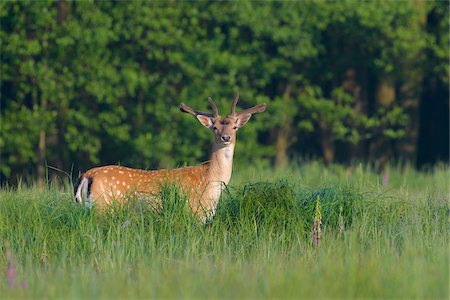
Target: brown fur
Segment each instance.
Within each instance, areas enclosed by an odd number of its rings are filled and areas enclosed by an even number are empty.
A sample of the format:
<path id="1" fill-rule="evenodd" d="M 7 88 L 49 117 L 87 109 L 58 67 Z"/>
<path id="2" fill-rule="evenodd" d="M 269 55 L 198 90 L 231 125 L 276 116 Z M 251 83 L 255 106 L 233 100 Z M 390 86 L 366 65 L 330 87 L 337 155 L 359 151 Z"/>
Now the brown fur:
<path id="1" fill-rule="evenodd" d="M 208 183 L 207 178 L 209 167 L 209 162 L 195 166 L 176 169 L 168 169 L 148 171 L 113 165 L 95 168 L 89 170 L 82 175 L 93 180 L 90 189 L 90 195 L 94 200 L 98 206 L 103 207 L 107 204 L 111 204 L 114 200 L 122 203 L 128 197 L 138 196 L 139 197 L 149 197 L 156 196 L 160 189 L 161 185 L 168 183 L 178 185 L 183 193 L 189 196 L 189 202 L 190 206 L 194 212 L 200 213 L 199 209 L 207 204 L 201 202 L 202 195 L 206 189 Z"/>

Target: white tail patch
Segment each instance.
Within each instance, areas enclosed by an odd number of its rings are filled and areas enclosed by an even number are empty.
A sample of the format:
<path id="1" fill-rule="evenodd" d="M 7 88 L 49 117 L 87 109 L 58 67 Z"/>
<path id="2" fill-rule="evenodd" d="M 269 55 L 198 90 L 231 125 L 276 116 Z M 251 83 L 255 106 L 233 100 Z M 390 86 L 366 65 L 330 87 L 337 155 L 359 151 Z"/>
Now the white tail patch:
<path id="1" fill-rule="evenodd" d="M 88 189 L 89 181 L 87 178 L 83 178 L 80 183 L 77 190 L 75 197 L 76 202 L 79 203 L 83 203 L 91 208 L 92 208 L 93 202 L 91 198 L 89 197 L 88 193 Z"/>

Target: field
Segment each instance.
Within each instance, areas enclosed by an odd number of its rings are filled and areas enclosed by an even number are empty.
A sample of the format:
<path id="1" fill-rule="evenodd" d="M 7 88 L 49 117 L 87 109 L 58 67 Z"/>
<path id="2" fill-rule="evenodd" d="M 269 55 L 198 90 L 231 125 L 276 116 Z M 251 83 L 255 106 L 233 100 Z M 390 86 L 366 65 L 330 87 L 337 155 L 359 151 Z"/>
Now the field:
<path id="1" fill-rule="evenodd" d="M 161 195 L 166 204 L 158 214 L 141 202 L 133 201 L 125 207 L 113 207 L 105 214 L 73 204 L 71 185 L 63 187 L 54 185 L 41 189 L 23 184 L 15 188 L 3 188 L 0 192 L 0 240 L 1 244 L 0 269 L 3 274 L 0 283 L 1 298 L 335 298 L 449 298 L 449 254 L 448 237 L 449 167 L 440 166 L 428 172 L 418 172 L 410 168 L 391 167 L 388 187 L 383 187 L 381 178 L 363 165 L 350 168 L 335 165 L 327 168 L 312 161 L 295 167 L 278 170 L 237 167 L 233 179 L 221 200 L 216 216 L 206 225 L 200 224 L 185 207 L 185 200 L 174 187 L 165 187 Z M 315 239 L 311 229 L 320 216 L 322 221 L 320 238 Z"/>

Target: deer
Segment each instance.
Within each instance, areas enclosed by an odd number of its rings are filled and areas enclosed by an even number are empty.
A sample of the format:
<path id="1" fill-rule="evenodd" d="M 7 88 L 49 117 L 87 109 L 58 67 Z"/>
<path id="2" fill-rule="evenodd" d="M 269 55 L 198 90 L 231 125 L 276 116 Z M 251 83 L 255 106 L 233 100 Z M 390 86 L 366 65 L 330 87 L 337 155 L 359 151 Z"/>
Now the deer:
<path id="1" fill-rule="evenodd" d="M 122 204 L 131 197 L 137 197 L 145 199 L 155 198 L 161 190 L 162 185 L 167 182 L 175 184 L 180 188 L 181 192 L 187 196 L 189 206 L 193 213 L 204 223 L 214 216 L 222 191 L 229 182 L 232 175 L 232 169 L 237 130 L 245 126 L 253 114 L 264 112 L 267 104 L 263 103 L 236 113 L 236 106 L 239 99 L 239 93 L 237 93 L 231 105 L 231 113 L 227 116 L 222 118 L 214 101 L 208 96 L 208 100 L 213 112 L 209 113 L 194 110 L 182 102 L 179 107 L 180 111 L 195 116 L 202 125 L 213 132 L 214 140 L 209 160 L 198 165 L 172 169 L 144 170 L 115 165 L 102 166 L 90 169 L 80 176 L 74 189 L 76 202 L 85 204 L 92 208 L 94 204 L 101 208 L 104 208 L 116 201 Z"/>

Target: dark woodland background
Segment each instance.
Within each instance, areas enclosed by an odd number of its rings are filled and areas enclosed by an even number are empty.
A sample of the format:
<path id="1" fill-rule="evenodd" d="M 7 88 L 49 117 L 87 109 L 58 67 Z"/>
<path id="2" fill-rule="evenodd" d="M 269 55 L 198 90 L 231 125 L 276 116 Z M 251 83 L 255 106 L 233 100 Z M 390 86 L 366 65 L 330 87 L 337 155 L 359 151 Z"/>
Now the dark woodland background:
<path id="1" fill-rule="evenodd" d="M 363 162 L 381 170 L 389 163 L 407 163 L 421 168 L 449 160 L 449 1 L 317 1 L 281 2 L 137 1 L 5 1 L 0 3 L 1 25 L 1 100 L 0 171 L 2 183 L 14 183 L 20 178 L 32 178 L 41 184 L 47 176 L 61 175 L 49 166 L 77 175 L 79 171 L 98 165 L 115 163 L 140 168 L 159 168 L 193 164 L 207 159 L 212 136 L 193 117 L 179 112 L 178 106 L 182 101 L 199 110 L 209 110 L 207 96 L 216 100 L 222 113 L 227 114 L 235 92 L 240 91 L 239 107 L 244 108 L 263 102 L 267 102 L 267 112 L 253 117 L 248 126 L 238 132 L 236 162 L 266 166 L 282 166 L 297 159 L 320 159 L 326 164 Z"/>

